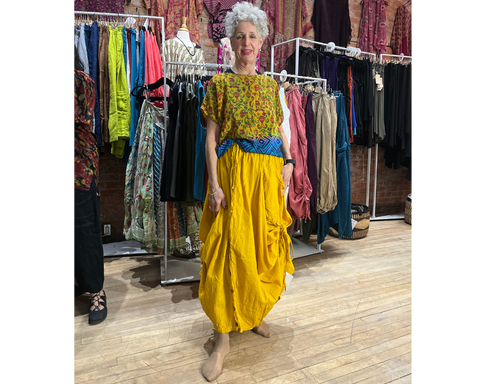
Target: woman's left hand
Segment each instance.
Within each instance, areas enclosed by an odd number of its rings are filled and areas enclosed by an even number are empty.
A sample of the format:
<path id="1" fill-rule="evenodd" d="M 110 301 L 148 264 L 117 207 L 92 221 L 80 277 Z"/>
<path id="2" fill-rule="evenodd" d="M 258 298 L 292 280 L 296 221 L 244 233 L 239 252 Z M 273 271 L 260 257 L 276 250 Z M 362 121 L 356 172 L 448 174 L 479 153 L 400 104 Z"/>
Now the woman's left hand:
<path id="1" fill-rule="evenodd" d="M 294 169 L 293 165 L 289 163 L 290 164 L 285 164 L 282 169 L 281 174 L 283 181 L 284 185 L 283 194 L 285 194 L 286 188 L 289 186 L 291 177 Z"/>

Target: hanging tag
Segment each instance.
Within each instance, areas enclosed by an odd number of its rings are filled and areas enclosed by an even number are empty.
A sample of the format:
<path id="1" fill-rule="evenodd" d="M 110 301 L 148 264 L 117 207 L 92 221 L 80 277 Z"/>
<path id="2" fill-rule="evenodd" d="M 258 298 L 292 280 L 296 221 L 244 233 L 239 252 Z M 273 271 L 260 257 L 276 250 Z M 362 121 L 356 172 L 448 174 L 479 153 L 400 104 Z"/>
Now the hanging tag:
<path id="1" fill-rule="evenodd" d="M 149 19 L 147 18 L 144 24 L 145 29 L 148 29 L 149 23 Z"/>
<path id="2" fill-rule="evenodd" d="M 352 228 L 353 230 L 358 222 L 352 218 L 351 217 Z"/>

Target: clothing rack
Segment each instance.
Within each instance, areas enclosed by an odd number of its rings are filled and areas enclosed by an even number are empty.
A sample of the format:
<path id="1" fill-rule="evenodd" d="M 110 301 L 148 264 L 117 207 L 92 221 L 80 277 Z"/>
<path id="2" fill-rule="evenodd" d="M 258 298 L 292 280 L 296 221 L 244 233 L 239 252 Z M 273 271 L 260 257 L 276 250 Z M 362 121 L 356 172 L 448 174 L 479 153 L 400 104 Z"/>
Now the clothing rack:
<path id="1" fill-rule="evenodd" d="M 214 67 L 217 68 L 231 68 L 232 66 L 233 65 L 226 64 L 222 64 L 202 63 L 196 63 L 182 62 L 178 62 L 166 61 L 165 64 L 173 65 L 177 65 L 196 66 Z"/>
<path id="2" fill-rule="evenodd" d="M 232 67 L 232 65 L 227 64 L 223 64 L 203 63 L 198 63 L 180 62 L 166 61 L 165 64 L 170 65 L 182 65 L 198 67 L 209 67 L 218 69 L 223 69 L 227 68 L 227 69 Z"/>
<path id="3" fill-rule="evenodd" d="M 176 278 L 167 281 L 167 256 L 165 250 L 164 267 L 165 279 L 161 281 L 162 285 L 163 285 L 188 281 L 189 282 L 194 282 L 199 281 L 200 271 L 200 264 L 195 262 L 183 261 L 177 259 L 171 262 L 174 266 L 174 269 Z M 182 62 L 166 61 L 163 63 L 166 65 L 182 65 L 187 67 L 191 66 L 194 67 L 198 67 L 227 68 L 231 68 L 233 65 L 223 64 L 201 63 Z M 166 67 L 163 74 L 166 76 Z M 167 234 L 165 237 L 167 245 Z"/>
<path id="4" fill-rule="evenodd" d="M 162 38 L 162 45 L 161 43 L 162 52 L 161 56 L 164 57 L 165 35 L 164 17 L 144 15 L 127 14 L 111 13 L 91 12 L 87 11 L 75 11 L 74 14 L 77 15 L 85 15 L 107 17 L 127 18 L 131 17 L 136 18 L 160 20 L 161 24 Z M 168 209 L 167 202 L 165 202 L 165 213 L 164 254 L 164 281 L 161 281 L 161 284 L 165 284 L 169 282 L 167 279 L 167 264 L 168 242 Z M 164 90 L 164 117 L 168 116 L 167 115 L 167 106 L 166 96 L 167 92 Z M 166 74 L 163 67 L 162 69 L 165 87 L 167 86 L 166 78 Z M 160 266 L 160 275 L 161 273 L 161 264 Z"/>
<path id="5" fill-rule="evenodd" d="M 376 217 L 376 194 L 377 182 L 378 160 L 378 142 L 375 145 L 375 162 L 374 181 L 373 204 L 373 208 L 372 215 L 370 220 L 376 220 L 399 219 L 403 219 L 405 215 L 393 215 L 383 216 L 379 218 Z M 367 174 L 367 186 L 366 205 L 369 206 L 369 196 L 370 174 L 371 152 L 371 148 L 368 149 Z M 405 56 L 403 53 L 399 55 L 389 54 L 380 54 L 380 63 L 383 63 L 383 58 L 386 56 L 390 57 L 399 58 L 401 62 L 405 59 L 412 60 L 412 56 Z"/>
<path id="6" fill-rule="evenodd" d="M 312 80 L 307 82 L 301 83 L 299 84 L 305 84 L 318 82 L 322 82 L 322 89 L 325 94 L 327 91 L 327 80 L 322 78 L 318 78 L 303 76 L 287 74 L 288 73 L 279 73 L 267 71 L 266 71 L 262 74 L 272 76 L 291 77 L 295 78 L 296 82 L 296 84 L 298 84 L 297 79 L 301 78 L 299 79 Z"/>
<path id="7" fill-rule="evenodd" d="M 281 45 L 289 43 L 295 41 L 295 76 L 298 76 L 299 52 L 300 42 L 301 40 L 310 44 L 315 44 L 327 47 L 328 48 L 334 48 L 331 50 L 339 50 L 348 51 L 348 48 L 337 46 L 335 44 L 331 43 L 328 44 L 298 37 L 293 39 L 273 45 L 272 44 L 271 51 L 271 72 L 274 72 L 274 48 Z M 376 58 L 376 54 L 362 51 L 359 51 L 359 53 L 364 55 L 371 56 L 373 60 Z"/>
<path id="8" fill-rule="evenodd" d="M 303 76 L 299 76 L 298 73 L 298 69 L 296 64 L 297 73 L 295 75 L 291 75 L 286 73 L 277 73 L 273 71 L 273 60 L 272 62 L 272 71 L 266 71 L 262 73 L 265 75 L 275 76 L 290 77 L 294 77 L 297 85 L 298 84 L 299 84 L 297 80 L 298 79 L 312 80 L 312 82 L 317 82 L 321 81 L 322 83 L 322 89 L 323 93 L 326 93 L 326 86 L 327 80 L 322 78 L 318 78 Z M 317 244 L 316 250 L 319 251 L 316 253 L 322 253 L 325 251 L 321 249 L 321 244 Z M 292 243 L 297 244 L 301 244 L 297 240 L 292 237 Z M 272 47 L 272 58 L 273 56 L 273 45 Z M 313 248 L 311 246 L 307 245 L 309 248 Z"/>

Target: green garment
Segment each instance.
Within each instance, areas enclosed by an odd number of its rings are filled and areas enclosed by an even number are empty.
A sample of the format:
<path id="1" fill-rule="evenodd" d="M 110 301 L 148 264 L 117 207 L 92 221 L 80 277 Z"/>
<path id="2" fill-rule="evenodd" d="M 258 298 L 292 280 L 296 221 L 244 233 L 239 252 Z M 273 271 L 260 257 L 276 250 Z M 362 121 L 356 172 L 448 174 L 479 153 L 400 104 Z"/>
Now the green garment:
<path id="1" fill-rule="evenodd" d="M 110 97 L 108 126 L 110 135 L 110 141 L 112 145 L 112 153 L 118 158 L 123 158 L 124 153 L 125 143 L 129 140 L 130 130 L 130 101 L 126 73 L 123 49 L 123 37 L 122 35 L 123 27 L 119 27 L 114 29 L 109 25 L 110 35 L 108 50 L 108 62 L 110 85 Z"/>

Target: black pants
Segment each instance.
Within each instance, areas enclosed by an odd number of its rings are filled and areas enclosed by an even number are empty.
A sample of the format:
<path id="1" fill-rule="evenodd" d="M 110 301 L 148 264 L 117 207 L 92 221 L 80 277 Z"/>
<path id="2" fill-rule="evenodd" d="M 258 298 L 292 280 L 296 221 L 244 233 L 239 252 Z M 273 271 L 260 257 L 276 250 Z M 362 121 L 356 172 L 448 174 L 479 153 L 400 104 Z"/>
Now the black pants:
<path id="1" fill-rule="evenodd" d="M 95 293 L 102 290 L 104 281 L 104 261 L 102 241 L 102 234 L 100 220 L 100 198 L 96 194 L 97 189 L 93 182 L 89 191 L 80 190 L 75 188 L 75 278 L 80 289 L 86 292 Z"/>

